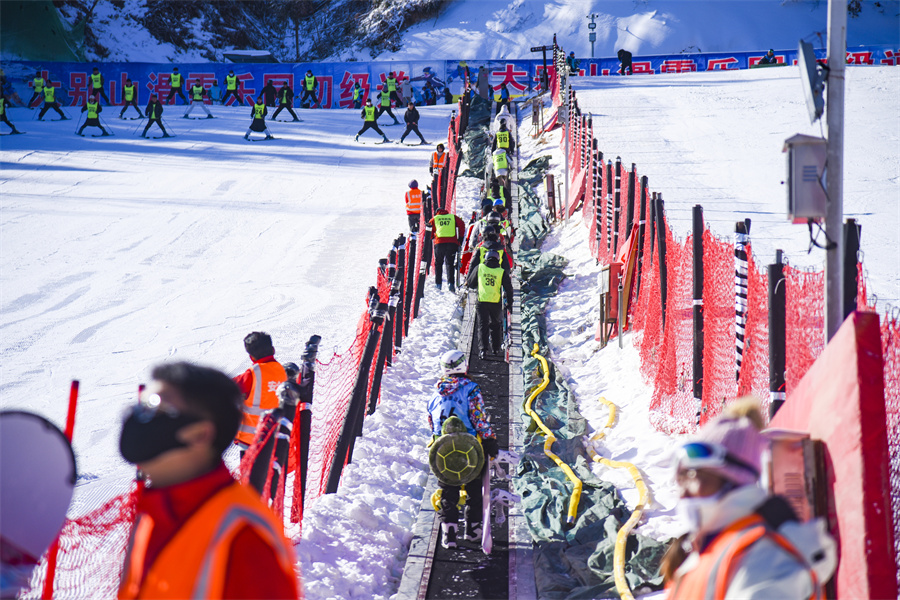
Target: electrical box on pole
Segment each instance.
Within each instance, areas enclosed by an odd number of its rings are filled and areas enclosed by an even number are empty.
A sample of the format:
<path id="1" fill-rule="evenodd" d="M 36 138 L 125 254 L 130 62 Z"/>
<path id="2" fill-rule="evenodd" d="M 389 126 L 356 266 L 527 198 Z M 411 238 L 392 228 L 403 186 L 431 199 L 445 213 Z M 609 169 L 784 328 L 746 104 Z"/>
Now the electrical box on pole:
<path id="1" fill-rule="evenodd" d="M 795 223 L 807 223 L 809 219 L 820 221 L 826 217 L 828 199 L 823 183 L 824 179 L 827 149 L 827 141 L 823 138 L 798 134 L 785 141 L 783 152 L 787 152 L 787 215 Z"/>
<path id="2" fill-rule="evenodd" d="M 589 31 L 589 41 L 591 44 L 591 58 L 595 58 L 594 46 L 596 39 L 596 33 L 595 31 L 597 26 L 595 20 L 598 15 L 593 13 L 585 17 L 591 19 L 591 21 L 588 25 Z"/>

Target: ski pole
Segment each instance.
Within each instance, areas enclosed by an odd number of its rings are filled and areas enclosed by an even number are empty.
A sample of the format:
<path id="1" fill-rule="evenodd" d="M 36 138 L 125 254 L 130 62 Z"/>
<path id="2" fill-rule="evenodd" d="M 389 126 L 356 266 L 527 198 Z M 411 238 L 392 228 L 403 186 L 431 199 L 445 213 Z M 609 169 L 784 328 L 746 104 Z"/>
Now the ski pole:
<path id="1" fill-rule="evenodd" d="M 78 134 L 78 131 L 84 117 L 84 113 L 81 113 L 77 122 L 74 130 L 73 133 Z"/>
<path id="2" fill-rule="evenodd" d="M 107 129 L 108 129 L 110 135 L 114 136 L 115 134 L 114 130 L 109 126 L 103 117 L 99 114 L 98 115 L 98 119 L 102 126 L 103 126 Z"/>
<path id="3" fill-rule="evenodd" d="M 53 593 L 53 588 L 59 548 L 59 539 L 58 535 L 48 551 L 48 562 L 46 576 L 42 591 L 42 600 L 48 600 L 52 599 Z M 74 379 L 71 383 L 66 424 L 64 434 L 68 441 L 71 443 L 74 431 L 75 417 L 79 387 L 79 381 Z"/>

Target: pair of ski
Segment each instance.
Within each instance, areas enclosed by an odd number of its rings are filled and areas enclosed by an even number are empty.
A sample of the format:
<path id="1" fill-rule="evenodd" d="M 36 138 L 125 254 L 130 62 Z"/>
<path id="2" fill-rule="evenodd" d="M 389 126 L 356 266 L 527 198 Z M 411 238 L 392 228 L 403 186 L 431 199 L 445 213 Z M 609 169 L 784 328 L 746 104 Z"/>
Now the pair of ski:
<path id="1" fill-rule="evenodd" d="M 496 458 L 485 457 L 489 461 L 482 478 L 482 498 L 483 508 L 482 521 L 483 525 L 481 547 L 484 554 L 490 555 L 492 551 L 492 508 L 496 507 L 497 521 L 500 525 L 507 519 L 502 507 L 509 507 L 512 503 L 520 501 L 519 497 L 505 490 L 500 489 L 491 491 L 491 471 L 496 471 L 497 478 L 509 480 L 512 466 L 519 462 L 519 455 L 513 451 L 501 450 Z"/>

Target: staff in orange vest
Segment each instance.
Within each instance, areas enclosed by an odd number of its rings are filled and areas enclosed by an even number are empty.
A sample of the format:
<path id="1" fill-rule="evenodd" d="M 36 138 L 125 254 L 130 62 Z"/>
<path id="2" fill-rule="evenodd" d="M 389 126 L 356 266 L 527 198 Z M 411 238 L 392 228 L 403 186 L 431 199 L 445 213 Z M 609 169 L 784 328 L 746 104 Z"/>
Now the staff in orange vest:
<path id="1" fill-rule="evenodd" d="M 221 458 L 239 428 L 242 415 L 240 390 L 228 376 L 216 370 L 184 362 L 159 365 L 152 371 L 152 382 L 123 424 L 119 448 L 124 459 L 136 465 L 147 478 L 147 486 L 138 501 L 136 516 L 126 553 L 118 595 L 120 599 L 149 598 L 297 598 L 301 596 L 292 545 L 285 539 L 281 520 L 260 500 L 256 492 L 234 480 Z"/>
<path id="2" fill-rule="evenodd" d="M 269 334 L 262 332 L 252 332 L 244 338 L 244 346 L 253 364 L 250 368 L 234 379 L 244 396 L 244 413 L 241 425 L 235 441 L 241 448 L 241 457 L 253 441 L 262 413 L 278 407 L 279 401 L 276 392 L 277 386 L 288 379 L 283 367 L 274 358 L 275 351 Z"/>
<path id="3" fill-rule="evenodd" d="M 433 176 L 436 169 L 439 173 L 442 170 L 445 164 L 446 160 L 445 148 L 443 144 L 439 143 L 436 147 L 436 151 L 432 154 L 429 167 L 429 173 Z"/>
<path id="4" fill-rule="evenodd" d="M 683 444 L 677 452 L 677 479 L 682 495 L 677 508 L 689 529 L 689 533 L 674 541 L 663 560 L 661 570 L 666 580 L 669 600 L 705 598 L 822 598 L 824 585 L 836 568 L 836 546 L 821 519 L 800 523 L 785 498 L 770 495 L 758 485 L 766 439 L 759 431 L 764 423 L 757 400 L 745 397 L 726 406 L 721 416 L 702 427 L 696 440 Z"/>
<path id="5" fill-rule="evenodd" d="M 418 184 L 416 180 L 412 180 L 409 184 L 409 190 L 405 195 L 405 205 L 409 226 L 411 232 L 417 232 L 419 228 L 420 217 L 422 208 L 423 192 L 418 188 Z"/>

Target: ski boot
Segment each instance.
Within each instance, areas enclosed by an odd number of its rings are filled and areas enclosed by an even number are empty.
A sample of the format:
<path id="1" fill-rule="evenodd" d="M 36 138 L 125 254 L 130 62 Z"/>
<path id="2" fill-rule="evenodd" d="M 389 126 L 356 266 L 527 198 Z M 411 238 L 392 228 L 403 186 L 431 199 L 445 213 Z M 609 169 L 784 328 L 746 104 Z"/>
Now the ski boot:
<path id="1" fill-rule="evenodd" d="M 457 524 L 451 523 L 441 523 L 441 529 L 442 533 L 441 538 L 441 544 L 444 549 L 457 548 L 456 537 L 457 539 Z"/>
<path id="2" fill-rule="evenodd" d="M 354 139 L 354 141 L 358 142 L 359 140 L 359 134 L 357 134 Z"/>
<path id="3" fill-rule="evenodd" d="M 275 139 L 274 138 L 274 136 L 270 135 L 267 134 L 265 138 L 267 140 Z"/>
<path id="4" fill-rule="evenodd" d="M 210 114 L 211 115 L 207 115 L 206 119 L 211 119 L 215 118 L 214 116 Z"/>
<path id="5" fill-rule="evenodd" d="M 245 140 L 248 140 L 249 142 L 250 136 L 249 138 L 249 133 L 243 136 Z"/>
<path id="6" fill-rule="evenodd" d="M 390 143 L 390 140 L 385 136 L 383 136 L 383 139 L 384 143 Z"/>

